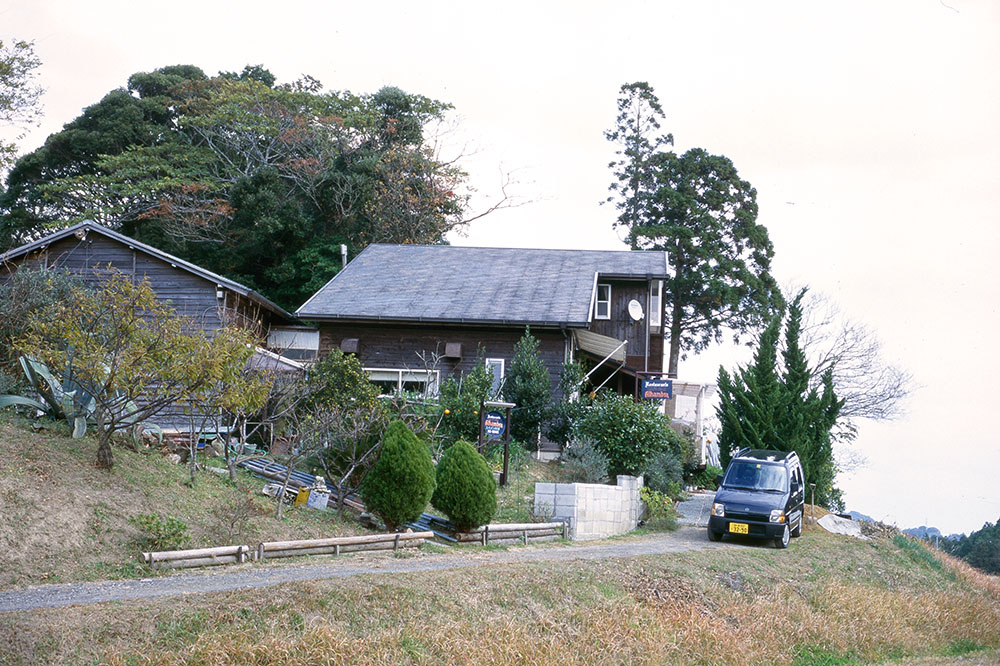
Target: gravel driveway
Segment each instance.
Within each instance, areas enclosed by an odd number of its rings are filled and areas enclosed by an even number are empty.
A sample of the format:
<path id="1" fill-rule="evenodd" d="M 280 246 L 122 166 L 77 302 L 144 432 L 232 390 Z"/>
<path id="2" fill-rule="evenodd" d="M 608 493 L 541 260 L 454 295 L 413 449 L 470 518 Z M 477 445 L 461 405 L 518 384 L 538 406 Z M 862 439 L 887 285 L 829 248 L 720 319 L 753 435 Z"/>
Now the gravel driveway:
<path id="1" fill-rule="evenodd" d="M 702 495 L 693 495 L 691 500 L 678 505 L 682 525 L 676 532 L 589 545 L 582 541 L 567 546 L 517 547 L 504 551 L 482 551 L 435 554 L 422 553 L 406 558 L 397 558 L 389 554 L 346 555 L 320 562 L 307 564 L 235 565 L 200 573 L 183 573 L 148 579 L 43 585 L 14 590 L 0 591 L 0 613 L 66 606 L 192 594 L 201 594 L 278 585 L 282 583 L 363 575 L 447 570 L 508 563 L 573 561 L 669 553 L 726 546 L 708 541 L 705 530 L 696 526 L 703 517 L 706 522 L 713 494 L 709 494 L 707 501 Z"/>

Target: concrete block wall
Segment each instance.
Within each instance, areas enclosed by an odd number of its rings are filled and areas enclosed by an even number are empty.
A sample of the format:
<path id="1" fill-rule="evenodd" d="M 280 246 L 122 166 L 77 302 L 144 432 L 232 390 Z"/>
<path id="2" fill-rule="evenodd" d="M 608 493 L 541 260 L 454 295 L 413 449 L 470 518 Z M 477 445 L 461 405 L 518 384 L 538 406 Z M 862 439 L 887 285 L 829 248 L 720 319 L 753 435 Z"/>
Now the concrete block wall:
<path id="1" fill-rule="evenodd" d="M 562 520 L 569 522 L 570 538 L 577 540 L 596 539 L 628 532 L 636 528 L 642 509 L 638 491 L 643 485 L 642 477 L 623 476 L 617 477 L 617 486 L 578 483 L 568 484 L 546 483 L 535 483 L 535 515 L 551 513 L 553 521 Z"/>

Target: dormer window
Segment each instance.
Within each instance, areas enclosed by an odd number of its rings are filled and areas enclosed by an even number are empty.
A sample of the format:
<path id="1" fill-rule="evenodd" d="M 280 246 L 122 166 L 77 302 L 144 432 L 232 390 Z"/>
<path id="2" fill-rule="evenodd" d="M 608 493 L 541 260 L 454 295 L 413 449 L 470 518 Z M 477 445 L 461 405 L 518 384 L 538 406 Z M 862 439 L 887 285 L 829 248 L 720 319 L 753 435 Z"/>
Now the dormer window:
<path id="1" fill-rule="evenodd" d="M 597 284 L 597 291 L 595 309 L 595 319 L 606 320 L 611 318 L 611 284 Z"/>

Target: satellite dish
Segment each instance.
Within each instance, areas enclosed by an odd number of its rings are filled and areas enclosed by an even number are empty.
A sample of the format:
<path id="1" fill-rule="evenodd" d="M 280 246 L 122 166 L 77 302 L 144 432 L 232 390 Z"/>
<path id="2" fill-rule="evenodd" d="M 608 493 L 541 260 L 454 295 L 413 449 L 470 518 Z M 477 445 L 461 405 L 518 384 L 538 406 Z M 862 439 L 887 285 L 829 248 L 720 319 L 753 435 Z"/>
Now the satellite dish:
<path id="1" fill-rule="evenodd" d="M 628 314 L 633 320 L 637 322 L 643 319 L 643 309 L 639 301 L 632 299 L 628 304 Z"/>

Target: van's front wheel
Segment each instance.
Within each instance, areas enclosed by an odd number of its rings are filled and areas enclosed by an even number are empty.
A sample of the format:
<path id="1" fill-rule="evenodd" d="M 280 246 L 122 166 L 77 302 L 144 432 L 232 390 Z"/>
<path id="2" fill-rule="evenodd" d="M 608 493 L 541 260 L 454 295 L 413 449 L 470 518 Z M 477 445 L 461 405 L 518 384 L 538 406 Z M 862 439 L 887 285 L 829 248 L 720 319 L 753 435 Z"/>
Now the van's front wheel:
<path id="1" fill-rule="evenodd" d="M 784 549 L 789 545 L 790 537 L 790 530 L 787 524 L 784 527 L 781 537 L 775 539 L 775 546 L 780 549 Z"/>

